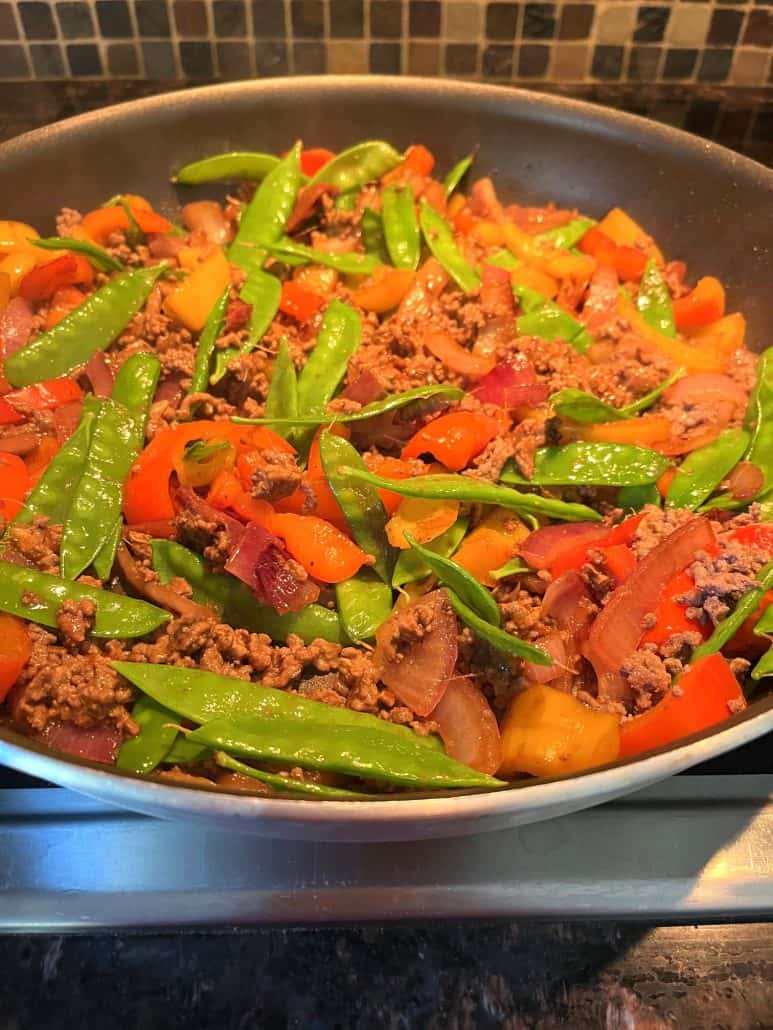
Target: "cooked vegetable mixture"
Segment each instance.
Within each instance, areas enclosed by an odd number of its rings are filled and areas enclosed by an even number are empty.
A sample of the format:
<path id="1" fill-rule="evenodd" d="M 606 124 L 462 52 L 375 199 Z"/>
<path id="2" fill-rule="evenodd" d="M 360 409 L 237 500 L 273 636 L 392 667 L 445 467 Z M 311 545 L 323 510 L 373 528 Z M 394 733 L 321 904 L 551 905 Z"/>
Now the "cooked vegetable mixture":
<path id="1" fill-rule="evenodd" d="M 629 214 L 615 207 L 598 222 L 576 210 L 506 204 L 466 156 L 442 178 L 428 149 L 367 140 L 337 154 L 296 144 L 283 155 L 232 153 L 207 157 L 177 172 L 178 189 L 212 182 L 212 199 L 184 204 L 175 222 L 135 194 L 115 196 L 85 214 L 64 207 L 51 238 L 20 222 L 0 220 L 0 696 L 8 722 L 57 751 L 193 785 L 321 799 L 358 799 L 413 790 L 495 788 L 519 779 L 570 774 L 667 745 L 729 719 L 773 669 L 773 350 L 759 358 L 745 346 L 744 315 L 726 312 L 724 287 L 710 275 L 693 283 Z"/>

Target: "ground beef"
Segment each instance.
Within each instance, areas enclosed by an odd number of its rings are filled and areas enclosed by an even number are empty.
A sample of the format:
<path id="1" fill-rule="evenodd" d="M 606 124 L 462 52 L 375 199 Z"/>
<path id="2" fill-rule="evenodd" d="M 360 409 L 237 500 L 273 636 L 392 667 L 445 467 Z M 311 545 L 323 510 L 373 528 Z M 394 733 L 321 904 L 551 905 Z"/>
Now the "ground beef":
<path id="1" fill-rule="evenodd" d="M 251 400 L 264 404 L 268 395 L 271 367 L 269 357 L 261 350 L 257 349 L 246 354 L 236 356 L 229 364 L 227 374 L 216 388 L 218 394 L 222 394 L 228 403 L 236 408 L 242 408 L 246 401 Z"/>
<path id="2" fill-rule="evenodd" d="M 637 560 L 641 560 L 681 525 L 693 517 L 693 513 L 687 509 L 662 509 L 648 504 L 643 510 L 645 516 L 637 528 L 632 544 L 632 548 Z"/>
<path id="3" fill-rule="evenodd" d="M 450 602 L 445 592 L 429 594 L 426 599 L 421 599 L 398 612 L 384 625 L 389 631 L 379 635 L 379 644 L 384 661 L 390 664 L 399 663 L 408 650 L 433 630 L 441 610 L 450 610 Z"/>
<path id="4" fill-rule="evenodd" d="M 188 510 L 183 510 L 176 517 L 174 521 L 176 536 L 178 542 L 203 555 L 216 571 L 222 571 L 230 554 L 229 538 L 223 522 L 207 518 Z"/>
<path id="5" fill-rule="evenodd" d="M 663 659 L 650 649 L 633 652 L 622 664 L 620 671 L 632 696 L 632 708 L 636 713 L 648 710 L 668 693 L 671 687 L 671 675 L 664 665 Z"/>
<path id="6" fill-rule="evenodd" d="M 70 599 L 64 601 L 57 615 L 57 626 L 62 639 L 69 644 L 82 644 L 93 625 L 96 613 L 96 606 L 94 602 L 86 597 L 78 601 Z"/>
<path id="7" fill-rule="evenodd" d="M 503 628 L 509 633 L 531 641 L 545 636 L 555 628 L 553 621 L 543 616 L 541 596 L 522 588 L 522 584 L 509 580 L 500 580 L 493 589 L 493 596 L 500 608 Z"/>
<path id="8" fill-rule="evenodd" d="M 15 524 L 9 528 L 8 539 L 11 546 L 25 561 L 22 563 L 34 565 L 39 571 L 53 575 L 60 575 L 59 555 L 62 530 L 61 525 L 49 525 L 48 518 L 36 515 L 30 524 Z"/>
<path id="9" fill-rule="evenodd" d="M 500 716 L 504 714 L 512 698 L 525 684 L 522 674 L 522 664 L 519 659 L 508 656 L 493 648 L 464 626 L 458 634 L 458 651 L 457 674 L 472 677 L 489 701 L 495 713 Z"/>
<path id="10" fill-rule="evenodd" d="M 535 368 L 539 381 L 547 383 L 551 394 L 565 388 L 576 388 L 585 389 L 592 367 L 587 357 L 578 353 L 570 344 L 560 340 L 545 340 L 538 337 L 520 336 L 514 342 L 514 351 L 525 355 Z"/>
<path id="11" fill-rule="evenodd" d="M 514 454 L 514 433 L 507 436 L 500 436 L 491 441 L 486 447 L 473 461 L 467 474 L 495 483 L 498 479 L 505 464 Z"/>
<path id="12" fill-rule="evenodd" d="M 73 230 L 82 220 L 82 214 L 78 210 L 66 207 L 63 207 L 60 211 L 56 218 L 56 227 L 57 235 L 64 237 L 71 237 L 73 234 Z"/>
<path id="13" fill-rule="evenodd" d="M 581 574 L 594 600 L 599 604 L 603 604 L 617 585 L 615 579 L 608 571 L 606 567 L 606 556 L 602 550 L 591 548 L 588 552 L 588 560 L 581 566 Z"/>
<path id="14" fill-rule="evenodd" d="M 256 467 L 252 475 L 252 493 L 254 497 L 273 503 L 292 494 L 301 485 L 302 473 L 293 455 L 277 450 L 265 450 L 261 452 L 261 464 Z"/>
<path id="15" fill-rule="evenodd" d="M 721 550 L 716 557 L 700 553 L 688 570 L 695 584 L 694 589 L 677 598 L 678 602 L 687 605 L 687 618 L 707 619 L 715 625 L 728 615 L 743 595 L 758 586 L 757 575 L 767 559 L 765 551 L 758 547 L 720 538 Z"/>
<path id="16" fill-rule="evenodd" d="M 526 419 L 517 425 L 509 436 L 509 445 L 514 461 L 522 475 L 530 479 L 534 474 L 536 450 L 547 443 L 548 433 L 548 421 L 552 424 L 552 420 L 543 421 L 536 419 Z"/>
<path id="17" fill-rule="evenodd" d="M 745 348 L 740 348 L 733 352 L 726 362 L 725 373 L 741 386 L 747 393 L 751 393 L 755 380 L 758 357 L 755 353 Z"/>
<path id="18" fill-rule="evenodd" d="M 165 371 L 182 371 L 189 375 L 192 371 L 195 351 L 190 331 L 178 324 L 163 312 L 164 287 L 158 285 L 152 290 L 145 308 L 135 316 L 124 331 L 119 336 L 111 348 L 111 355 L 119 355 L 124 358 L 141 350 L 154 349 Z"/>
<path id="19" fill-rule="evenodd" d="M 588 371 L 583 388 L 616 407 L 620 407 L 633 402 L 659 385 L 672 370 L 672 363 L 653 349 L 643 346 L 638 337 L 626 332 L 607 352 L 603 352 L 604 344 L 596 345 L 588 351 L 592 361 L 601 357 L 601 362 L 593 365 Z"/>

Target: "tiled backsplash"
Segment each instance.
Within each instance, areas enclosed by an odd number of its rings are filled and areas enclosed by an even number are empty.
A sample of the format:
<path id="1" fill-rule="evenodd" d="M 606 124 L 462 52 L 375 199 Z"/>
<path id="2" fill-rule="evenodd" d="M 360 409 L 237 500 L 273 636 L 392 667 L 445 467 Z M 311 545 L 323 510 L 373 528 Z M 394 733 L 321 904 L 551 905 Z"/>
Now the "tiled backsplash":
<path id="1" fill-rule="evenodd" d="M 759 86 L 773 83 L 773 0 L 679 0 L 645 3 L 634 0 L 567 0 L 550 3 L 513 3 L 506 0 L 211 0 L 22 0 L 0 3 L 0 80 L 125 78 L 167 81 L 226 79 L 323 72 L 437 75 L 525 83 L 690 83 Z"/>

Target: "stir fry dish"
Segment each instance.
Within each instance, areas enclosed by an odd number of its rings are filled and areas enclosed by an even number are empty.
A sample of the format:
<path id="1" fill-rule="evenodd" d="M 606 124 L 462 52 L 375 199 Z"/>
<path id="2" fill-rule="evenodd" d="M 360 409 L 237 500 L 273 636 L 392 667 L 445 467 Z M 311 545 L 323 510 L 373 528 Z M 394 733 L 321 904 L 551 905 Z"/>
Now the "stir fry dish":
<path id="1" fill-rule="evenodd" d="M 613 207 L 599 222 L 576 210 L 507 204 L 465 157 L 442 178 L 427 148 L 367 140 L 337 154 L 296 144 L 281 156 L 243 151 L 207 157 L 177 171 L 181 211 L 160 213 L 143 197 L 124 193 L 85 213 L 64 207 L 49 238 L 23 222 L 0 221 L 0 698 L 5 722 L 54 751 L 195 786 L 310 798 L 352 800 L 417 791 L 499 788 L 517 781 L 574 774 L 672 744 L 733 717 L 773 670 L 773 350 L 758 357 L 745 343 L 745 317 L 727 309 L 723 285 L 710 275 L 693 281 L 625 210 Z M 186 187 L 204 184 L 213 199 L 184 203 Z"/>

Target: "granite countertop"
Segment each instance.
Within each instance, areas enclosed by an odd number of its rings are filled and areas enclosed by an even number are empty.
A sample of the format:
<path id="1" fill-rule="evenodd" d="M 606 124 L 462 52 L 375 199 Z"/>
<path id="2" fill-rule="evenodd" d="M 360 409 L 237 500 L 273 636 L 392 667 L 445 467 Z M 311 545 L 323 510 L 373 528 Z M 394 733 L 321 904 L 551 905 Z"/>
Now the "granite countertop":
<path id="1" fill-rule="evenodd" d="M 760 1030 L 773 1027 L 773 927 L 769 924 L 661 927 L 635 923 L 452 923 L 282 929 L 213 933 L 0 937 L 0 959 L 6 974 L 0 986 L 0 1028 L 118 1025 L 142 1030 L 238 1026 L 242 1028 L 425 1028 L 448 1030 L 477 1027 L 532 1028 L 588 1028 Z M 700 94 L 683 88 L 594 86 L 567 91 L 584 98 L 650 115 L 710 137 L 773 165 L 770 93 L 765 91 L 704 89 Z M 13 83 L 0 86 L 0 140 L 92 108 L 173 88 L 170 83 Z"/>

